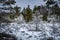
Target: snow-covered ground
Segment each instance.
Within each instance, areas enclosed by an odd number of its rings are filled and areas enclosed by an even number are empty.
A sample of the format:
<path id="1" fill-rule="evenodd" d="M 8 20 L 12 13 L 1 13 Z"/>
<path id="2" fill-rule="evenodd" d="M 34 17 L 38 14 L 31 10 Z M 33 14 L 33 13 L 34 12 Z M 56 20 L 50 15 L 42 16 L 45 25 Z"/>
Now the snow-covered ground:
<path id="1" fill-rule="evenodd" d="M 53 21 L 50 22 L 40 21 L 40 19 L 37 20 L 35 19 L 32 21 L 28 23 L 25 23 L 25 22 L 22 15 L 19 16 L 19 17 L 15 19 L 16 21 L 17 22 L 9 23 L 0 23 L 0 33 L 5 33 L 9 34 L 14 35 L 16 36 L 18 40 L 50 40 L 48 39 L 53 40 L 60 40 L 60 23 L 56 22 L 55 21 L 53 25 Z M 31 30 L 35 30 L 36 28 L 36 20 L 38 22 L 38 26 L 37 26 L 40 31 L 28 31 Z"/>
<path id="2" fill-rule="evenodd" d="M 35 29 L 36 26 L 35 23 L 34 24 L 24 23 L 22 24 L 15 22 L 14 23 L 8 23 L 8 24 L 7 23 L 1 23 L 1 25 L 0 25 L 1 27 L 0 27 L 0 32 L 2 32 L 13 35 L 13 34 L 16 35 L 17 38 L 18 38 L 18 40 L 21 40 L 22 39 L 22 40 L 47 40 L 49 37 L 53 37 L 54 38 L 54 35 L 55 35 L 55 39 L 54 40 L 60 40 L 60 25 L 59 25 L 60 23 L 54 23 L 54 27 L 53 27 L 53 23 L 41 22 L 39 23 L 39 29 L 40 29 L 40 31 L 27 31 L 31 29 Z M 52 40 L 53 40 L 53 39 Z"/>

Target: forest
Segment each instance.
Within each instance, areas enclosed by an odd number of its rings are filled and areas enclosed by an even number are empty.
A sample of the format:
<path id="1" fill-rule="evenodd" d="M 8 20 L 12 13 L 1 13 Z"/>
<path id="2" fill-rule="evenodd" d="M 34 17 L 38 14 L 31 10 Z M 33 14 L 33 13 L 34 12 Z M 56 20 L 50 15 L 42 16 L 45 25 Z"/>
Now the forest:
<path id="1" fill-rule="evenodd" d="M 30 5 L 27 5 L 27 7 L 25 7 L 22 9 L 23 8 L 17 5 L 16 4 L 16 0 L 0 0 L 0 40 L 60 40 L 60 0 L 43 0 L 43 2 L 46 2 L 45 5 L 34 5 L 34 7 L 35 8 L 31 9 Z"/>
<path id="2" fill-rule="evenodd" d="M 34 19 L 34 16 L 39 16 L 41 20 L 42 19 L 42 21 L 49 21 L 52 20 L 53 17 L 54 17 L 55 21 L 59 22 L 60 19 L 59 17 L 60 17 L 60 8 L 59 8 L 59 5 L 57 4 L 57 1 L 47 1 L 45 6 L 42 5 L 41 6 L 37 6 L 35 5 L 33 9 L 30 8 L 30 5 L 27 6 L 27 8 L 23 8 L 23 10 L 21 10 L 21 7 L 18 7 L 17 5 L 15 6 L 14 7 L 12 5 L 15 5 L 16 1 L 13 1 L 13 0 L 10 2 L 10 1 L 4 2 L 4 0 L 3 1 L 1 0 L 0 4 L 3 4 L 1 5 L 2 7 L 0 7 L 0 9 L 1 11 L 0 11 L 0 19 L 1 19 L 1 21 L 0 22 L 13 22 L 15 18 L 19 17 L 21 13 L 22 15 L 24 20 L 25 20 L 25 22 L 29 22 L 32 21 Z M 51 18 L 51 16 L 54 16 Z M 50 17 L 51 19 L 49 19 Z M 3 21 L 2 19 L 4 19 Z M 8 20 L 8 21 L 5 21 Z M 38 14 L 36 15 L 36 14 Z M 41 17 L 41 16 L 43 16 Z M 8 17 L 6 18 L 6 17 Z M 57 19 L 57 20 L 56 20 Z"/>

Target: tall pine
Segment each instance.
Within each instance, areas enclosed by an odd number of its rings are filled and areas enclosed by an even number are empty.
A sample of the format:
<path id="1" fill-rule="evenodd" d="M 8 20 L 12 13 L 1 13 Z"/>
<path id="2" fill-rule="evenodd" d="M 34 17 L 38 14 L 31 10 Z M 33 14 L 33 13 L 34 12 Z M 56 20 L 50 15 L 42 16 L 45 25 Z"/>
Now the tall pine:
<path id="1" fill-rule="evenodd" d="M 24 7 L 23 11 L 23 15 L 26 22 L 30 22 L 32 19 L 32 9 L 31 11 L 29 4 L 28 7 L 25 9 Z"/>

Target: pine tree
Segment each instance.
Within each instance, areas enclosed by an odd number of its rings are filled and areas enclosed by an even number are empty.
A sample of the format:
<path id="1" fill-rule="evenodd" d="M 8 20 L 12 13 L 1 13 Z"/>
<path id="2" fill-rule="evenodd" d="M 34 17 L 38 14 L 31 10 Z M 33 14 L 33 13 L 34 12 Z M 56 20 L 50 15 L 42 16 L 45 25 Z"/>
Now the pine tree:
<path id="1" fill-rule="evenodd" d="M 48 21 L 47 17 L 48 19 L 48 12 L 46 11 L 47 12 L 43 14 L 43 21 Z"/>
<path id="2" fill-rule="evenodd" d="M 20 12 L 21 8 L 17 6 L 14 7 L 15 12 L 15 16 L 19 16 L 20 14 Z"/>
<path id="3" fill-rule="evenodd" d="M 33 13 L 35 13 L 35 11 L 40 11 L 40 8 L 42 7 L 38 6 L 35 5 L 33 9 Z"/>
<path id="4" fill-rule="evenodd" d="M 15 4 L 16 3 L 15 0 L 0 0 L 1 1 L 0 4 L 1 2 L 3 7 L 0 9 L 6 10 L 10 10 L 10 13 L 14 11 L 13 10 L 12 4 Z M 6 13 L 7 13 L 7 12 L 6 11 Z"/>
<path id="5" fill-rule="evenodd" d="M 16 3 L 15 0 L 8 0 L 6 1 L 5 2 L 3 5 L 7 5 L 9 8 L 10 12 L 11 12 L 13 7 L 11 6 Z"/>
<path id="6" fill-rule="evenodd" d="M 23 8 L 22 12 L 21 12 L 25 21 L 26 21 L 26 10 L 27 9 Z"/>
<path id="7" fill-rule="evenodd" d="M 46 1 L 46 6 L 48 10 L 48 16 L 50 16 L 51 12 L 49 11 L 53 9 L 50 9 L 53 7 L 49 7 L 54 4 L 55 4 L 55 1 L 53 0 L 46 0 L 47 2 Z"/>
<path id="8" fill-rule="evenodd" d="M 28 22 L 32 20 L 32 9 L 31 11 L 29 4 L 28 7 L 25 9 L 24 10 L 23 14 L 24 12 L 24 18 L 26 22 Z"/>
<path id="9" fill-rule="evenodd" d="M 57 4 L 53 6 L 52 9 L 53 13 L 56 15 L 57 15 L 58 20 L 60 23 L 60 9 L 58 5 Z"/>
<path id="10" fill-rule="evenodd" d="M 57 5 L 55 4 L 56 2 L 54 0 L 48 0 L 46 4 L 47 4 L 48 9 L 51 9 L 53 14 L 53 17 L 55 17 L 55 15 L 54 14 L 58 13 L 57 9 L 58 10 L 58 8 Z M 55 28 L 55 20 L 54 19 L 52 20 L 53 21 L 53 27 L 52 28 L 53 28 L 53 32 L 54 32 L 54 39 L 55 39 L 56 28 Z M 52 7 L 50 7 L 50 5 L 53 5 Z M 53 5 L 54 3 L 55 5 Z M 49 12 L 49 10 L 48 11 Z M 54 7 L 53 6 L 54 6 Z M 53 7 L 53 8 L 52 7 Z M 52 8 L 52 9 L 51 8 Z"/>
<path id="11" fill-rule="evenodd" d="M 31 11 L 29 4 L 28 7 L 26 9 L 26 17 L 27 15 L 26 19 L 27 17 L 27 22 L 31 21 L 32 19 L 32 9 Z"/>
<path id="12" fill-rule="evenodd" d="M 4 3 L 4 5 L 10 5 L 11 7 L 11 4 L 15 4 L 16 3 L 15 0 L 6 0 Z"/>
<path id="13" fill-rule="evenodd" d="M 37 6 L 35 5 L 33 9 L 33 12 L 34 14 L 37 9 Z"/>
<path id="14" fill-rule="evenodd" d="M 15 0 L 0 0 L 0 3 L 2 3 L 1 7 L 2 6 L 4 7 L 0 8 L 1 9 L 2 9 L 0 13 L 2 14 L 0 15 L 4 15 L 7 16 L 11 18 L 15 18 L 14 17 L 13 13 L 14 15 L 14 10 L 12 5 L 14 5 L 16 3 Z M 9 11 L 6 11 L 7 9 Z M 4 9 L 5 11 L 3 11 Z"/>

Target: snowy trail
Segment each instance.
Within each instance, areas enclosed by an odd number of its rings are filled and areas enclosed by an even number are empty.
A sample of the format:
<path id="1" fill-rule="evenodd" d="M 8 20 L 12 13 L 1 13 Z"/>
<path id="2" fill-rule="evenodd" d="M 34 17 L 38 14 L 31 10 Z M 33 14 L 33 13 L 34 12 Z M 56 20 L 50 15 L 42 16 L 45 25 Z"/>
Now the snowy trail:
<path id="1" fill-rule="evenodd" d="M 2 23 L 0 28 L 0 32 L 5 32 L 5 33 L 13 35 L 13 34 L 16 35 L 17 39 L 18 37 L 18 40 L 22 39 L 23 40 L 46 40 L 50 37 L 54 37 L 53 31 L 53 27 L 52 29 L 53 26 L 52 23 L 43 23 L 39 24 L 39 29 L 40 29 L 42 30 L 38 32 L 32 31 L 28 31 L 28 29 L 33 28 L 31 29 L 35 29 L 35 24 L 30 24 L 22 23 L 24 24 L 19 24 L 15 22 L 13 23 L 8 23 L 10 24 Z M 58 30 L 57 31 L 55 34 L 56 38 L 56 40 L 60 40 L 60 35 L 59 37 L 60 33 L 60 29 L 59 31 L 60 27 L 60 26 L 57 22 L 55 25 L 55 26 Z M 30 28 L 30 26 L 31 26 L 31 27 Z M 58 32 L 59 32 L 59 33 L 58 34 Z"/>

